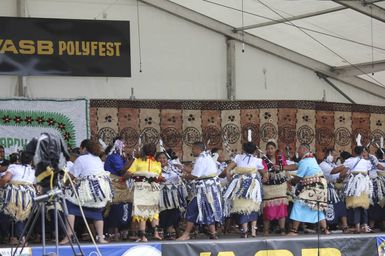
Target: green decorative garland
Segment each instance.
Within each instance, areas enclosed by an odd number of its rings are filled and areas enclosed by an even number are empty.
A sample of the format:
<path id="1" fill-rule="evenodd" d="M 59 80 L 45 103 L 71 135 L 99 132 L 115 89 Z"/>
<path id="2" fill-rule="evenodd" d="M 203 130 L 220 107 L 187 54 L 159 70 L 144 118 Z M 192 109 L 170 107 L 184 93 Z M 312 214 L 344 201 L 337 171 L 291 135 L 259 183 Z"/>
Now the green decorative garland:
<path id="1" fill-rule="evenodd" d="M 33 127 L 52 128 L 58 130 L 66 142 L 69 147 L 75 147 L 76 141 L 76 135 L 74 125 L 70 119 L 66 116 L 60 113 L 51 112 L 31 111 L 5 110 L 0 110 L 0 125 L 13 126 L 28 126 Z"/>

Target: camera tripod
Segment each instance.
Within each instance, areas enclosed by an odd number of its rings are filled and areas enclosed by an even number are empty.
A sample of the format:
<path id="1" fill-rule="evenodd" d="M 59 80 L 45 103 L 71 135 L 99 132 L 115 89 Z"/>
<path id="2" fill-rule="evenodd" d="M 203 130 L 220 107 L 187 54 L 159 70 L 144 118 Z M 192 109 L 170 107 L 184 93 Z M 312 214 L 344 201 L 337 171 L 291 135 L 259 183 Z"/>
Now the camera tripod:
<path id="1" fill-rule="evenodd" d="M 38 220 L 39 216 L 41 217 L 41 224 L 42 242 L 43 256 L 52 256 L 54 255 L 59 256 L 59 224 L 64 231 L 69 241 L 74 256 L 83 256 L 84 254 L 77 238 L 71 226 L 67 224 L 68 209 L 67 208 L 66 202 L 61 189 L 56 188 L 49 191 L 45 194 L 34 198 L 34 205 L 32 211 L 31 216 L 28 220 L 22 233 L 20 237 L 19 242 L 14 251 L 12 256 L 16 256 L 16 254 L 21 255 L 35 227 Z M 55 240 L 55 245 L 56 253 L 46 253 L 46 246 L 45 221 L 46 207 L 52 203 L 54 207 L 54 218 Z M 64 219 L 59 212 L 59 205 L 64 213 Z M 68 234 L 67 226 L 70 227 L 72 235 Z M 75 249 L 74 242 L 78 250 Z M 21 247 L 20 251 L 17 250 Z"/>

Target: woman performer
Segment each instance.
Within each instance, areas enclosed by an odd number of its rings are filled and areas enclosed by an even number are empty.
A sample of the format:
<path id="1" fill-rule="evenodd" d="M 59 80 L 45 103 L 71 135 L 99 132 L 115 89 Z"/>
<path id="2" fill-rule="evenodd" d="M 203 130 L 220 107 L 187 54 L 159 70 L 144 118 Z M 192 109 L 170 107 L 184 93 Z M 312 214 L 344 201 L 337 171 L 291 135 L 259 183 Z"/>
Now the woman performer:
<path id="1" fill-rule="evenodd" d="M 147 144 L 143 146 L 141 158 L 136 158 L 128 170 L 127 175 L 132 177 L 134 181 L 133 190 L 133 201 L 132 222 L 139 222 L 138 242 L 147 242 L 146 233 L 146 223 L 149 219 L 154 229 L 154 238 L 158 240 L 162 239 L 159 233 L 158 224 L 159 226 L 159 208 L 160 192 L 159 177 L 161 174 L 161 164 L 155 160 L 156 148 L 155 144 Z"/>
<path id="2" fill-rule="evenodd" d="M 226 173 L 229 180 L 230 181 L 223 195 L 225 201 L 230 200 L 230 209 L 225 209 L 225 215 L 235 214 L 238 223 L 241 227 L 241 238 L 247 238 L 248 234 L 248 224 L 251 223 L 251 233 L 252 237 L 256 236 L 258 214 L 262 200 L 261 189 L 261 178 L 260 173 L 263 174 L 263 168 L 262 159 L 257 158 L 253 155 L 256 150 L 256 145 L 252 142 L 248 142 L 243 145 L 244 153 L 236 156 L 233 162 L 230 163 L 226 169 Z"/>
<path id="3" fill-rule="evenodd" d="M 343 187 L 339 185 L 344 180 L 346 176 L 347 170 L 344 165 L 337 166 L 338 153 L 333 149 L 327 151 L 327 155 L 328 154 L 320 165 L 328 184 L 328 206 L 326 210 L 326 219 L 329 224 L 338 224 L 339 219 L 341 222 L 341 227 L 344 233 L 348 233 L 347 212 L 346 205 L 343 197 L 340 190 Z"/>
<path id="4" fill-rule="evenodd" d="M 361 230 L 361 223 L 363 232 L 370 232 L 370 228 L 368 226 L 368 217 L 367 210 L 369 207 L 370 202 L 370 198 L 372 194 L 373 189 L 373 185 L 368 175 L 368 171 L 372 169 L 372 164 L 368 157 L 368 153 L 365 147 L 361 146 L 355 146 L 354 152 L 356 156 L 348 159 L 344 162 L 344 166 L 349 169 L 347 180 L 345 184 L 344 193 L 346 197 L 346 205 L 348 209 L 352 209 L 353 217 L 353 221 L 355 225 L 355 232 L 360 234 Z"/>
<path id="5" fill-rule="evenodd" d="M 109 173 L 104 170 L 103 163 L 99 157 L 102 153 L 99 145 L 97 142 L 86 139 L 81 142 L 80 149 L 82 155 L 77 158 L 70 172 L 70 176 L 75 182 L 75 191 L 71 188 L 65 190 L 67 207 L 69 214 L 67 217 L 68 221 L 67 232 L 72 237 L 72 231 L 74 228 L 75 216 L 82 216 L 79 206 L 81 206 L 85 215 L 85 217 L 93 220 L 97 235 L 95 240 L 99 243 L 107 243 L 103 234 L 103 225 L 104 225 L 102 213 L 107 203 L 111 201 L 113 196 Z M 60 243 L 61 245 L 69 243 L 67 235 Z"/>
<path id="6" fill-rule="evenodd" d="M 128 188 L 126 180 L 123 177 L 125 171 L 129 168 L 133 161 L 127 161 L 125 153 L 125 146 L 121 138 L 116 138 L 113 146 L 107 154 L 108 155 L 104 164 L 104 169 L 110 173 L 110 177 L 114 194 L 110 207 L 107 207 L 108 214 L 106 221 L 109 231 L 112 235 L 115 241 L 119 241 L 120 239 L 119 227 L 123 226 L 128 226 L 129 222 L 131 218 L 132 206 L 132 193 L 131 188 Z"/>
<path id="7" fill-rule="evenodd" d="M 288 199 L 287 195 L 288 185 L 287 187 L 288 173 L 285 171 L 297 169 L 296 165 L 288 166 L 284 155 L 277 152 L 277 145 L 273 141 L 269 141 L 266 145 L 266 157 L 262 157 L 264 168 L 267 172 L 268 176 L 268 180 L 263 185 L 263 194 L 264 196 L 262 205 L 263 209 L 264 231 L 264 235 L 268 235 L 270 228 L 270 221 L 278 220 L 281 235 L 285 235 L 285 221 L 288 214 Z"/>
<path id="8" fill-rule="evenodd" d="M 165 152 L 157 153 L 156 160 L 161 163 L 162 171 L 161 185 L 160 208 L 160 213 L 159 217 L 160 221 L 160 226 L 165 232 L 164 238 L 173 240 L 177 237 L 179 237 L 179 233 L 178 231 L 181 215 L 185 210 L 187 206 L 187 192 L 186 187 L 181 177 L 182 173 L 178 166 L 174 165 L 170 160 Z M 176 237 L 172 236 L 173 229 L 175 231 Z"/>
<path id="9" fill-rule="evenodd" d="M 312 153 L 308 144 L 301 144 L 297 150 L 299 158 L 301 159 L 298 164 L 298 169 L 295 176 L 289 181 L 296 186 L 295 198 L 290 217 L 293 221 L 292 228 L 288 235 L 293 236 L 298 235 L 298 228 L 301 222 L 312 223 L 320 223 L 321 229 L 324 234 L 330 234 L 329 230 L 328 232 L 324 213 L 323 212 L 327 206 L 327 183 L 323 175 L 322 171 Z"/>
<path id="10" fill-rule="evenodd" d="M 4 187 L 4 191 L 3 198 L 4 202 L 3 207 L 4 214 L 10 216 L 15 222 L 15 233 L 16 237 L 11 237 L 10 244 L 17 244 L 23 231 L 27 219 L 31 213 L 33 205 L 33 199 L 36 195 L 34 186 L 35 180 L 35 171 L 31 166 L 32 160 L 32 156 L 22 151 L 20 158 L 20 163 L 17 163 L 9 165 L 4 175 L 0 180 L 0 187 Z"/>
<path id="11" fill-rule="evenodd" d="M 368 158 L 371 163 L 371 168 L 369 171 L 369 176 L 373 185 L 373 191 L 371 197 L 370 205 L 368 210 L 368 214 L 369 224 L 370 229 L 374 228 L 376 222 L 381 222 L 385 220 L 385 212 L 383 208 L 385 203 L 385 177 L 384 166 L 378 160 L 382 158 L 380 149 L 376 152 L 376 156 L 368 154 Z"/>

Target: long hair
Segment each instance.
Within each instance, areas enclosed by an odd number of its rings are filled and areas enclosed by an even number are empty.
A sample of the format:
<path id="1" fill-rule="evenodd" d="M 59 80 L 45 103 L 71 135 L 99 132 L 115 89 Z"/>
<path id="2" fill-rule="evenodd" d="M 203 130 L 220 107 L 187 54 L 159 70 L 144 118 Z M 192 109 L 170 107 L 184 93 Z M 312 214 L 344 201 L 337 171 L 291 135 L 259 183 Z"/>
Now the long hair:
<path id="1" fill-rule="evenodd" d="M 92 155 L 100 157 L 103 153 L 100 146 L 98 142 L 88 139 L 84 140 L 83 140 L 80 145 L 80 148 L 84 148 L 86 149 L 88 153 L 92 154 Z"/>
<path id="2" fill-rule="evenodd" d="M 142 147 L 141 158 L 144 161 L 146 161 L 148 157 L 154 157 L 156 153 L 156 145 L 154 144 L 146 144 Z"/>

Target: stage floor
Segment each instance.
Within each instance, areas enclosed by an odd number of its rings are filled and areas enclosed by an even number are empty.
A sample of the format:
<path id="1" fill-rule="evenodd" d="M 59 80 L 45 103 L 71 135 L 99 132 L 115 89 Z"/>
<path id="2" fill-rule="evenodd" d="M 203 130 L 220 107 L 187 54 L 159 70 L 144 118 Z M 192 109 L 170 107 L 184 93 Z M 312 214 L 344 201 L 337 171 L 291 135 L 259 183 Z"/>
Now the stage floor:
<path id="1" fill-rule="evenodd" d="M 385 240 L 385 234 L 381 233 L 374 234 L 339 235 L 321 235 L 318 240 L 318 235 L 300 235 L 296 237 L 280 236 L 258 237 L 245 239 L 226 237 L 217 240 L 197 239 L 186 241 L 151 241 L 147 243 L 136 243 L 132 242 L 118 243 L 111 243 L 103 245 L 98 245 L 102 256 L 112 256 L 177 256 L 268 256 L 317 256 L 317 248 L 320 247 L 320 255 L 325 256 L 334 256 L 345 255 L 354 256 L 385 255 L 385 254 L 378 254 L 378 248 L 382 248 L 382 241 Z M 43 256 L 42 246 L 37 244 L 33 244 L 26 248 L 21 255 L 25 256 L 36 255 Z M 89 243 L 82 243 L 81 246 L 84 255 L 97 255 L 96 247 Z M 70 246 L 59 246 L 59 255 L 74 255 Z M 0 255 L 10 255 L 11 248 L 0 248 Z M 47 252 L 55 252 L 55 248 L 53 244 L 47 245 Z"/>

